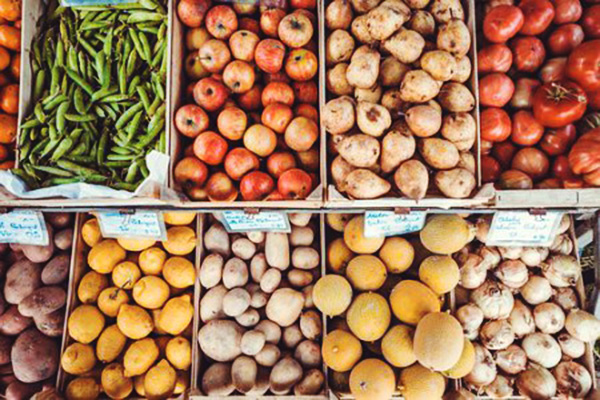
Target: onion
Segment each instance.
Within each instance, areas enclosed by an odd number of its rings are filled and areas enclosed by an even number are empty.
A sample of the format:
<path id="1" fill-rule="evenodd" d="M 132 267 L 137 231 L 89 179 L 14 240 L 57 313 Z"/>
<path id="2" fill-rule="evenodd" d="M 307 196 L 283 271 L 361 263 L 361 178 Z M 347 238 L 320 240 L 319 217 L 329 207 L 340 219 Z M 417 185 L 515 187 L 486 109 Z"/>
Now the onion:
<path id="1" fill-rule="evenodd" d="M 543 303 L 547 301 L 551 298 L 552 294 L 552 290 L 551 286 L 549 282 L 546 278 L 538 276 L 531 276 L 528 281 L 520 290 L 521 295 L 526 302 L 532 305 L 535 305 Z"/>
<path id="2" fill-rule="evenodd" d="M 570 287 L 566 288 L 555 288 L 553 295 L 553 301 L 561 307 L 566 311 L 568 311 L 579 307 L 578 297 L 574 289 Z"/>
<path id="3" fill-rule="evenodd" d="M 452 256 L 458 264 L 461 265 L 465 263 L 467 259 L 471 252 L 470 246 L 466 245 L 468 246 L 465 246 Z"/>
<path id="4" fill-rule="evenodd" d="M 517 374 L 526 369 L 527 361 L 527 356 L 524 350 L 516 344 L 512 344 L 507 348 L 503 350 L 499 351 L 495 353 L 496 361 L 496 365 L 503 371 L 507 373 L 512 375 Z"/>
<path id="5" fill-rule="evenodd" d="M 479 333 L 482 344 L 489 350 L 500 350 L 505 349 L 513 343 L 515 339 L 515 335 L 510 325 L 506 319 L 501 320 L 495 320 L 487 322 L 482 326 Z"/>
<path id="6" fill-rule="evenodd" d="M 485 263 L 488 264 L 489 269 L 496 268 L 502 259 L 498 250 L 494 247 L 481 246 L 479 249 L 477 254 L 483 258 Z"/>
<path id="7" fill-rule="evenodd" d="M 477 331 L 483 322 L 484 317 L 483 313 L 479 307 L 472 303 L 469 303 L 465 305 L 460 307 L 456 312 L 456 317 L 461 324 L 465 332 Z"/>
<path id="8" fill-rule="evenodd" d="M 496 365 L 491 354 L 488 350 L 478 343 L 473 343 L 475 354 L 475 363 L 470 373 L 464 378 L 466 383 L 477 389 L 490 384 L 493 382 L 497 375 Z"/>
<path id="9" fill-rule="evenodd" d="M 489 280 L 485 282 L 471 293 L 471 299 L 483 312 L 485 318 L 490 319 L 504 319 L 508 317 L 514 305 L 514 299 L 512 293 L 502 284 Z"/>
<path id="10" fill-rule="evenodd" d="M 536 400 L 549 399 L 555 396 L 557 388 L 556 380 L 552 374 L 546 369 L 532 364 L 528 369 L 520 374 L 517 379 L 516 384 L 517 389 L 520 395 Z"/>
<path id="11" fill-rule="evenodd" d="M 485 281 L 487 274 L 488 265 L 483 262 L 483 258 L 475 254 L 469 254 L 466 260 L 462 265 L 460 269 L 460 275 L 459 284 L 466 289 L 474 289 L 480 286 Z"/>
<path id="12" fill-rule="evenodd" d="M 557 333 L 562 330 L 565 324 L 565 315 L 562 309 L 557 305 L 553 303 L 542 303 L 534 308 L 533 312 L 535 324 L 540 331 L 544 333 L 553 334 Z"/>
<path id="13" fill-rule="evenodd" d="M 519 300 L 516 300 L 513 308 L 509 316 L 509 322 L 517 338 L 520 338 L 532 333 L 535 332 L 535 324 L 533 316 L 529 308 Z"/>
<path id="14" fill-rule="evenodd" d="M 477 219 L 476 224 L 476 232 L 475 236 L 478 241 L 485 244 L 487 240 L 487 236 L 491 225 L 492 217 L 491 215 L 486 215 Z"/>
<path id="15" fill-rule="evenodd" d="M 563 214 L 563 215 L 556 233 L 558 235 L 566 233 L 569 229 L 571 225 L 571 219 L 569 215 L 567 214 Z"/>
<path id="16" fill-rule="evenodd" d="M 466 331 L 464 331 L 464 335 L 466 339 L 473 341 L 479 338 L 479 331 L 477 328 L 476 330 Z"/>
<path id="17" fill-rule="evenodd" d="M 525 337 L 522 342 L 522 346 L 530 360 L 545 368 L 551 368 L 555 366 L 560 362 L 562 354 L 560 347 L 554 338 L 548 334 L 536 332 Z"/>
<path id="18" fill-rule="evenodd" d="M 600 321 L 594 315 L 582 310 L 577 309 L 571 311 L 567 316 L 565 325 L 567 332 L 575 338 L 584 342 L 595 342 L 600 336 Z"/>
<path id="19" fill-rule="evenodd" d="M 466 389 L 462 388 L 459 389 L 455 390 L 453 390 L 445 394 L 443 398 L 445 400 L 475 400 L 476 398 L 477 397 Z"/>
<path id="20" fill-rule="evenodd" d="M 572 254 L 573 250 L 573 242 L 570 237 L 566 234 L 562 234 L 557 236 L 549 248 L 550 251 L 554 253 L 560 253 L 558 254 L 568 255 Z"/>
<path id="21" fill-rule="evenodd" d="M 558 364 L 553 373 L 557 383 L 557 390 L 559 394 L 563 394 L 575 398 L 584 398 L 590 390 L 592 385 L 592 379 L 588 370 L 580 364 L 572 361 L 565 361 Z"/>
<path id="22" fill-rule="evenodd" d="M 517 289 L 526 284 L 529 278 L 529 272 L 527 266 L 522 261 L 516 260 L 505 260 L 495 269 L 494 274 L 503 284 L 512 289 Z"/>
<path id="23" fill-rule="evenodd" d="M 519 247 L 518 246 L 514 247 L 499 247 L 497 248 L 502 258 L 505 259 L 517 260 L 520 258 L 523 251 L 523 247 Z"/>
<path id="24" fill-rule="evenodd" d="M 575 285 L 581 274 L 581 268 L 576 258 L 572 256 L 562 255 L 553 255 L 545 262 L 541 264 L 542 271 L 544 275 L 549 281 L 552 286 L 559 287 L 566 287 Z"/>
<path id="25" fill-rule="evenodd" d="M 520 259 L 526 265 L 530 267 L 536 267 L 540 265 L 548 256 L 549 252 L 548 248 L 540 247 L 525 247 L 522 254 Z"/>
<path id="26" fill-rule="evenodd" d="M 567 333 L 561 333 L 557 338 L 558 343 L 561 348 L 563 355 L 568 357 L 572 359 L 576 359 L 582 356 L 585 352 L 585 343 L 573 337 Z"/>
<path id="27" fill-rule="evenodd" d="M 502 375 L 497 375 L 494 381 L 489 385 L 484 388 L 486 395 L 493 398 L 509 398 L 513 396 L 513 387 L 512 383 L 510 379 Z"/>
<path id="28" fill-rule="evenodd" d="M 470 291 L 464 288 L 459 285 L 455 286 L 455 291 L 456 305 L 459 306 L 469 303 Z"/>

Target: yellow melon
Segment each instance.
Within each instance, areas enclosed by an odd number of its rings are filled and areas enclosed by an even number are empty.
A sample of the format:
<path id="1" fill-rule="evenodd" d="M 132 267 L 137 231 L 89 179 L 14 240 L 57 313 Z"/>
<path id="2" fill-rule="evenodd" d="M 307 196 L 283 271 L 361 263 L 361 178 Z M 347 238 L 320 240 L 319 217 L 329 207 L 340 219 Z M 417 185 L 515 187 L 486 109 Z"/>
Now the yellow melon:
<path id="1" fill-rule="evenodd" d="M 376 293 L 369 292 L 358 295 L 354 300 L 348 309 L 346 317 L 349 328 L 356 337 L 364 341 L 371 342 L 379 339 L 384 335 L 388 328 L 391 320 L 391 312 L 388 303 L 384 297 Z"/>
<path id="2" fill-rule="evenodd" d="M 378 251 L 386 240 L 384 236 L 370 238 L 364 237 L 364 217 L 360 215 L 350 220 L 344 229 L 344 240 L 349 249 L 355 253 L 364 254 L 372 254 Z"/>
<path id="3" fill-rule="evenodd" d="M 343 277 L 339 275 L 326 275 L 319 279 L 313 288 L 312 295 L 313 301 L 316 307 L 327 316 L 336 316 L 341 314 L 346 311 L 352 300 L 352 288 L 349 282 Z"/>
<path id="4" fill-rule="evenodd" d="M 413 340 L 413 346 L 414 352 L 419 363 L 425 367 L 435 371 L 445 371 L 450 369 L 457 364 L 461 357 L 464 346 L 464 336 L 462 328 L 458 320 L 447 313 L 443 312 L 433 312 L 423 317 L 417 326 Z"/>
<path id="5" fill-rule="evenodd" d="M 367 359 L 362 361 L 354 367 L 350 375 L 349 384 L 352 395 L 358 400 L 388 400 L 392 397 L 396 385 L 394 372 L 390 366 L 384 362 L 378 359 Z"/>
<path id="6" fill-rule="evenodd" d="M 441 400 L 445 390 L 445 378 L 439 373 L 431 371 L 417 363 L 409 367 L 402 370 L 400 374 L 399 385 L 399 389 L 406 400 Z"/>
<path id="7" fill-rule="evenodd" d="M 416 362 L 416 357 L 413 351 L 413 341 L 414 329 L 411 328 L 405 325 L 396 325 L 389 330 L 382 339 L 381 346 L 382 353 L 387 362 L 393 366 L 403 368 L 411 365 Z"/>
<path id="8" fill-rule="evenodd" d="M 435 215 L 428 220 L 420 233 L 420 238 L 425 248 L 432 252 L 437 254 L 448 255 L 457 252 L 472 240 L 473 236 L 470 225 L 462 218 L 457 215 Z"/>
<path id="9" fill-rule="evenodd" d="M 432 312 L 438 312 L 441 308 L 440 300 L 432 290 L 422 283 L 414 280 L 405 280 L 398 283 L 393 289 L 390 295 L 390 301 L 392 310 L 395 316 L 402 322 L 412 325 L 416 325 L 422 317 Z"/>
<path id="10" fill-rule="evenodd" d="M 459 268 L 456 262 L 449 256 L 434 255 L 427 258 L 422 262 L 419 268 L 419 276 L 420 280 L 432 289 L 436 294 L 441 295 L 447 293 L 454 289 L 458 283 L 460 276 Z"/>
<path id="11" fill-rule="evenodd" d="M 414 259 L 415 253 L 413 246 L 405 239 L 400 237 L 388 237 L 379 252 L 379 256 L 387 267 L 389 273 L 395 274 L 405 272 L 412 264 Z"/>
<path id="12" fill-rule="evenodd" d="M 387 271 L 383 262 L 375 256 L 371 255 L 361 255 L 353 258 L 349 263 L 346 270 L 346 276 L 354 288 L 361 291 L 375 291 L 381 288 L 385 282 L 387 277 Z"/>
<path id="13" fill-rule="evenodd" d="M 329 227 L 335 230 L 335 231 L 342 232 L 350 219 L 352 218 L 352 214 L 332 213 L 328 213 L 330 214 L 326 214 L 326 221 Z"/>
<path id="14" fill-rule="evenodd" d="M 362 355 L 362 346 L 360 342 L 355 336 L 348 332 L 343 330 L 334 330 L 326 335 L 323 340 L 322 351 L 323 359 L 326 365 L 334 371 L 343 372 L 349 371 L 360 359 Z"/>
<path id="15" fill-rule="evenodd" d="M 444 375 L 450 378 L 457 379 L 463 378 L 470 373 L 473 368 L 475 364 L 475 352 L 474 347 L 470 340 L 465 337 L 463 350 L 459 360 L 453 367 L 448 370 L 443 372 L 443 376 Z"/>
<path id="16" fill-rule="evenodd" d="M 354 254 L 346 245 L 343 238 L 338 238 L 333 241 L 329 243 L 327 250 L 327 256 L 328 266 L 333 272 L 340 273 L 344 273 L 347 265 L 354 256 Z"/>

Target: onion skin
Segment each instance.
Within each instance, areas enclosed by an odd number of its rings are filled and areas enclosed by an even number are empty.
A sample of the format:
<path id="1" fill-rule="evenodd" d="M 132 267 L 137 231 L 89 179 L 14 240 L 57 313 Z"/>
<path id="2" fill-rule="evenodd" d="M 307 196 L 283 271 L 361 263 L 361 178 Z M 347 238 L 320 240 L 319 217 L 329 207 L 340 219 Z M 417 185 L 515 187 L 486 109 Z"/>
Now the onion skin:
<path id="1" fill-rule="evenodd" d="M 569 236 L 565 234 L 561 234 L 556 237 L 553 242 L 549 248 L 550 251 L 554 253 L 560 253 L 558 254 L 568 255 L 572 254 L 573 250 L 573 242 Z"/>
<path id="2" fill-rule="evenodd" d="M 456 312 L 456 317 L 461 324 L 465 332 L 477 331 L 480 327 L 483 322 L 484 317 L 483 313 L 479 307 L 472 303 L 469 303 L 465 305 L 460 307 Z"/>
<path id="3" fill-rule="evenodd" d="M 579 303 L 577 295 L 573 288 L 569 287 L 570 288 L 556 288 L 553 293 L 553 301 L 560 306 L 563 310 L 568 311 L 579 307 Z"/>
<path id="4" fill-rule="evenodd" d="M 600 336 L 600 322 L 594 315 L 579 309 L 575 310 L 572 310 L 568 315 L 566 319 L 565 327 L 568 333 L 575 338 L 584 342 L 595 342 Z"/>
<path id="5" fill-rule="evenodd" d="M 584 355 L 585 351 L 585 343 L 573 337 L 567 333 L 562 333 L 556 338 L 561 348 L 562 354 L 563 352 L 563 357 L 567 357 L 572 359 L 576 359 Z"/>
<path id="6" fill-rule="evenodd" d="M 557 386 L 555 378 L 547 369 L 537 366 L 532 366 L 518 376 L 516 383 L 517 389 L 520 395 L 528 397 L 534 400 L 544 400 L 552 398 L 556 395 Z"/>
<path id="7" fill-rule="evenodd" d="M 459 284 L 466 289 L 474 289 L 480 286 L 485 280 L 487 276 L 488 265 L 483 262 L 483 258 L 475 254 L 469 254 L 460 268 L 460 273 Z"/>
<path id="8" fill-rule="evenodd" d="M 496 364 L 502 371 L 511 375 L 517 374 L 525 370 L 527 363 L 527 356 L 524 350 L 516 344 L 512 344 L 507 348 L 503 350 L 499 351 L 495 353 L 496 360 Z"/>
<path id="9" fill-rule="evenodd" d="M 523 247 L 520 247 L 517 246 L 513 247 L 499 247 L 497 248 L 500 254 L 503 259 L 518 260 L 521 256 L 523 251 Z"/>
<path id="10" fill-rule="evenodd" d="M 566 255 L 553 255 L 545 262 L 541 264 L 542 271 L 543 275 L 547 278 L 552 286 L 557 287 L 565 287 L 574 286 L 581 275 L 581 268 L 575 257 Z"/>
<path id="11" fill-rule="evenodd" d="M 478 343 L 473 343 L 475 354 L 475 364 L 472 370 L 464 379 L 466 383 L 473 387 L 478 389 L 484 386 L 491 384 L 497 376 L 497 371 L 495 362 L 490 352 Z"/>
<path id="12" fill-rule="evenodd" d="M 488 235 L 491 224 L 492 217 L 487 215 L 481 217 L 477 219 L 476 224 L 476 232 L 475 236 L 478 241 L 485 244 L 487 240 L 487 235 Z"/>
<path id="13" fill-rule="evenodd" d="M 566 233 L 569 229 L 571 225 L 571 219 L 569 215 L 568 214 L 564 214 L 562 218 L 556 233 L 558 235 Z"/>
<path id="14" fill-rule="evenodd" d="M 509 398 L 513 396 L 514 392 L 512 383 L 510 379 L 502 375 L 497 375 L 494 381 L 489 385 L 484 388 L 484 390 L 487 396 L 500 399 L 505 398 Z"/>
<path id="15" fill-rule="evenodd" d="M 529 278 L 529 272 L 527 267 L 521 260 L 505 260 L 495 269 L 494 274 L 504 285 L 512 289 L 518 289 L 525 285 Z"/>
<path id="16" fill-rule="evenodd" d="M 520 290 L 521 295 L 526 302 L 532 305 L 535 305 L 543 303 L 547 301 L 551 298 L 552 294 L 552 288 L 549 281 L 546 278 L 538 276 L 532 276 L 524 286 Z"/>
<path id="17" fill-rule="evenodd" d="M 547 302 L 536 306 L 533 312 L 536 327 L 543 333 L 552 334 L 557 333 L 563 329 L 565 322 L 565 315 L 562 309 L 556 304 Z"/>
<path id="18" fill-rule="evenodd" d="M 558 364 L 561 360 L 562 353 L 560 347 L 554 338 L 550 335 L 538 332 L 529 335 L 524 338 L 521 344 L 529 360 L 534 362 L 545 368 L 552 368 Z"/>
<path id="19" fill-rule="evenodd" d="M 489 265 L 489 269 L 496 268 L 502 260 L 501 256 L 499 252 L 495 247 L 481 246 L 476 253 L 483 258 L 484 262 Z"/>
<path id="20" fill-rule="evenodd" d="M 479 333 L 482 344 L 489 350 L 501 350 L 505 349 L 513 343 L 515 339 L 515 335 L 510 325 L 507 320 L 495 320 L 484 323 Z"/>
<path id="21" fill-rule="evenodd" d="M 508 319 L 515 334 L 518 339 L 532 333 L 535 332 L 535 322 L 531 310 L 523 303 L 519 300 L 516 300 L 513 309 L 510 314 Z"/>
<path id="22" fill-rule="evenodd" d="M 483 312 L 485 318 L 490 319 L 504 319 L 509 316 L 514 304 L 514 298 L 509 289 L 500 283 L 489 280 L 485 282 L 471 293 L 471 299 Z"/>
<path id="23" fill-rule="evenodd" d="M 590 390 L 592 386 L 592 379 L 588 370 L 580 364 L 570 361 L 566 361 L 558 364 L 553 373 L 557 383 L 557 390 L 559 394 L 563 394 L 575 398 L 584 398 Z"/>
<path id="24" fill-rule="evenodd" d="M 548 248 L 540 247 L 525 247 L 522 254 L 520 259 L 523 263 L 529 267 L 536 267 L 540 265 L 548 256 L 549 252 Z"/>

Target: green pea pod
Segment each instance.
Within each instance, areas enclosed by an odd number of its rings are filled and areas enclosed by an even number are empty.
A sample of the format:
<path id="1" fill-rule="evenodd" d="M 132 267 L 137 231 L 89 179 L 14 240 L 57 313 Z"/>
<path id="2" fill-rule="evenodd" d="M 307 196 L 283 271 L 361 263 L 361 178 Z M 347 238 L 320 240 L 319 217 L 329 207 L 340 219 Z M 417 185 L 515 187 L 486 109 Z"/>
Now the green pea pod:
<path id="1" fill-rule="evenodd" d="M 26 183 L 29 189 L 33 189 L 37 187 L 38 187 L 37 183 L 33 180 L 31 176 L 29 176 L 22 168 L 20 169 L 15 169 L 11 170 L 12 173 L 17 176 Z"/>
<path id="2" fill-rule="evenodd" d="M 60 134 L 59 133 L 54 124 L 50 124 L 48 130 L 48 135 L 50 139 L 54 141 L 59 139 Z"/>
<path id="3" fill-rule="evenodd" d="M 79 67 L 78 62 L 77 53 L 74 47 L 69 47 L 68 51 L 67 52 L 67 67 L 77 72 L 79 71 Z"/>
<path id="4" fill-rule="evenodd" d="M 97 52 L 89 42 L 82 37 L 80 36 L 78 36 L 77 40 L 81 45 L 89 54 L 92 58 L 95 58 L 97 54 Z"/>
<path id="5" fill-rule="evenodd" d="M 58 40 L 57 42 L 56 51 L 56 58 L 55 65 L 63 67 L 64 63 L 64 55 L 65 57 L 64 46 L 62 40 Z"/>
<path id="6" fill-rule="evenodd" d="M 157 35 L 159 30 L 158 27 L 151 27 L 143 25 L 141 27 L 139 23 L 137 26 L 139 31 L 153 35 Z"/>
<path id="7" fill-rule="evenodd" d="M 122 102 L 126 101 L 130 99 L 128 95 L 126 94 L 114 94 L 109 96 L 108 96 L 101 99 L 102 104 L 103 103 L 115 103 Z"/>
<path id="8" fill-rule="evenodd" d="M 72 177 L 74 173 L 59 168 L 47 166 L 37 166 L 35 165 L 32 167 L 39 171 L 47 173 L 51 175 L 63 177 Z"/>
<path id="9" fill-rule="evenodd" d="M 135 180 L 139 172 L 139 166 L 137 162 L 133 162 L 129 167 L 125 178 L 125 182 L 127 183 L 131 183 L 135 182 Z"/>
<path id="10" fill-rule="evenodd" d="M 152 129 L 148 128 L 148 132 L 136 144 L 136 148 L 142 149 L 149 145 L 159 134 L 162 129 L 164 128 L 165 124 L 165 118 L 161 117 L 153 125 Z"/>
<path id="11" fill-rule="evenodd" d="M 136 90 L 147 114 L 148 112 L 149 114 L 150 102 L 150 101 L 147 94 L 145 89 L 141 86 L 137 86 Z"/>
<path id="12" fill-rule="evenodd" d="M 85 182 L 90 183 L 99 184 L 107 182 L 109 179 L 108 177 L 98 174 L 92 174 L 94 175 L 89 175 L 85 177 Z"/>
<path id="13" fill-rule="evenodd" d="M 168 61 L 169 57 L 166 56 L 166 52 L 167 48 L 166 46 L 163 51 L 164 53 L 162 58 L 161 65 L 159 72 L 161 75 L 162 76 L 166 76 L 167 70 Z"/>
<path id="14" fill-rule="evenodd" d="M 44 44 L 44 58 L 46 63 L 49 68 L 53 68 L 54 64 L 54 53 L 53 44 L 52 40 L 47 39 Z"/>
<path id="15" fill-rule="evenodd" d="M 61 140 L 61 141 L 54 151 L 50 159 L 52 161 L 56 161 L 60 159 L 72 148 L 73 144 L 73 140 L 68 136 Z"/>
<path id="16" fill-rule="evenodd" d="M 27 158 L 30 153 L 32 143 L 29 140 L 28 142 L 18 147 L 19 156 L 19 160 L 23 160 Z"/>
<path id="17" fill-rule="evenodd" d="M 84 102 L 84 99 L 83 90 L 81 87 L 77 86 L 74 93 L 73 97 L 74 101 L 74 106 L 76 110 L 79 114 L 84 114 L 87 112 L 87 108 Z"/>
<path id="18" fill-rule="evenodd" d="M 167 25 L 164 21 L 160 26 L 157 36 L 160 39 L 166 39 Z"/>
<path id="19" fill-rule="evenodd" d="M 165 93 L 164 88 L 161 82 L 160 83 L 160 79 L 157 74 L 153 74 L 152 78 L 153 84 L 154 89 L 158 97 L 163 101 L 165 100 Z"/>
<path id="20" fill-rule="evenodd" d="M 144 57 L 143 57 L 146 62 L 150 63 L 152 59 L 152 53 L 150 45 L 146 35 L 145 36 L 144 32 L 139 32 L 138 36 L 142 47 L 142 51 L 144 52 Z"/>
<path id="21" fill-rule="evenodd" d="M 162 130 L 158 143 L 158 147 L 157 150 L 162 153 L 166 153 L 166 130 Z"/>
<path id="22" fill-rule="evenodd" d="M 120 93 L 125 94 L 127 91 L 127 71 L 126 64 L 127 63 L 123 62 L 120 67 L 118 76 L 119 88 Z"/>
<path id="23" fill-rule="evenodd" d="M 95 105 L 93 108 L 93 110 L 99 118 L 104 118 L 106 117 L 106 113 L 105 112 L 99 105 Z"/>
<path id="24" fill-rule="evenodd" d="M 137 88 L 140 84 L 141 78 L 138 74 L 138 76 L 135 76 L 131 81 L 129 85 L 128 91 L 127 93 L 129 97 L 131 97 L 136 93 L 137 89 Z"/>
<path id="25" fill-rule="evenodd" d="M 148 10 L 154 10 L 158 8 L 158 4 L 152 0 L 138 0 L 139 4 L 144 8 Z"/>
<path id="26" fill-rule="evenodd" d="M 96 116 L 91 114 L 84 115 L 74 114 L 65 114 L 65 118 L 67 121 L 74 122 L 91 122 L 96 120 Z"/>
<path id="27" fill-rule="evenodd" d="M 115 128 L 117 129 L 121 129 L 122 128 L 133 118 L 135 114 L 143 108 L 143 104 L 140 102 L 132 106 L 123 113 L 116 122 L 115 124 Z"/>
<path id="28" fill-rule="evenodd" d="M 80 155 L 72 156 L 70 155 L 66 157 L 63 157 L 63 160 L 65 160 L 77 163 L 86 164 L 90 164 L 94 163 L 95 157 L 90 155 Z"/>
<path id="29" fill-rule="evenodd" d="M 51 78 L 50 93 L 52 94 L 57 93 L 60 89 L 60 76 L 61 68 L 57 65 L 52 68 L 51 73 Z"/>
<path id="30" fill-rule="evenodd" d="M 42 53 L 42 51 L 40 45 L 38 41 L 34 41 L 32 45 L 33 55 L 33 59 L 38 66 L 41 67 L 43 62 Z"/>
<path id="31" fill-rule="evenodd" d="M 111 25 L 111 21 L 89 21 L 91 22 L 86 22 L 81 25 L 79 29 L 82 31 L 87 31 L 98 30 L 107 28 Z"/>
<path id="32" fill-rule="evenodd" d="M 93 21 L 99 22 L 97 21 L 102 21 L 111 16 L 114 12 L 110 10 L 106 9 L 102 11 L 96 14 L 96 15 L 93 19 Z"/>
<path id="33" fill-rule="evenodd" d="M 102 87 L 109 87 L 112 79 L 111 76 L 112 65 L 112 61 L 109 59 L 107 59 L 105 65 L 104 65 L 102 81 Z"/>
<path id="34" fill-rule="evenodd" d="M 110 154 L 107 156 L 107 160 L 110 161 L 130 161 L 134 160 L 137 156 L 134 154 L 124 155 L 114 154 Z"/>
<path id="35" fill-rule="evenodd" d="M 104 86 L 104 75 L 105 61 L 106 63 L 105 56 L 103 50 L 100 50 L 102 51 L 98 52 L 96 57 L 95 58 L 95 66 L 98 79 L 99 83 L 100 81 L 101 86 Z"/>
<path id="36" fill-rule="evenodd" d="M 79 128 L 77 128 L 71 132 L 70 136 L 73 141 L 73 143 L 76 143 L 79 139 L 83 133 L 83 129 Z"/>
<path id="37" fill-rule="evenodd" d="M 102 135 L 100 139 L 96 154 L 96 161 L 98 165 L 102 165 L 104 161 L 105 151 L 108 143 L 109 137 L 109 133 L 106 129 Z"/>
<path id="38" fill-rule="evenodd" d="M 109 186 L 114 189 L 119 190 L 124 190 L 132 192 L 139 186 L 139 183 L 132 183 L 134 184 L 123 182 L 114 182 L 109 185 Z"/>
<path id="39" fill-rule="evenodd" d="M 42 123 L 45 123 L 46 121 L 46 116 L 43 110 L 43 108 L 42 103 L 36 103 L 35 107 L 34 108 L 34 114 L 37 119 Z"/>
<path id="40" fill-rule="evenodd" d="M 105 112 L 108 116 L 108 117 L 114 121 L 118 119 L 117 115 L 113 109 L 107 104 L 99 104 L 99 105 Z"/>
<path id="41" fill-rule="evenodd" d="M 46 70 L 44 69 L 40 69 L 36 74 L 36 75 L 33 94 L 33 101 L 36 102 L 40 100 L 43 94 L 46 81 Z"/>
<path id="42" fill-rule="evenodd" d="M 61 185 L 68 184 L 77 183 L 81 182 L 81 179 L 77 177 L 72 177 L 74 178 L 53 178 L 48 180 L 44 182 L 43 186 L 46 187 L 56 186 Z"/>
<path id="43" fill-rule="evenodd" d="M 144 60 L 145 61 L 147 61 L 145 57 L 145 53 L 144 51 L 138 35 L 136 31 L 133 29 L 129 29 L 129 35 L 133 43 L 134 47 L 138 54 L 140 58 Z"/>
<path id="44" fill-rule="evenodd" d="M 125 155 L 131 154 L 131 151 L 127 148 L 119 146 L 114 146 L 110 149 L 111 153 Z"/>
<path id="45" fill-rule="evenodd" d="M 44 107 L 44 110 L 48 111 L 47 105 L 57 102 L 56 107 L 61 102 L 66 100 L 68 99 L 64 94 L 58 93 L 53 93 L 55 94 L 51 94 L 44 98 L 41 102 Z"/>
<path id="46" fill-rule="evenodd" d="M 61 92 L 63 93 L 67 93 L 68 96 L 69 94 L 69 81 L 67 75 L 63 75 L 61 84 L 60 89 Z"/>
<path id="47" fill-rule="evenodd" d="M 162 47 L 165 42 L 165 38 L 158 38 L 153 47 L 152 52 L 153 55 L 156 55 Z"/>
<path id="48" fill-rule="evenodd" d="M 128 55 L 132 51 L 134 47 L 133 40 L 131 39 L 131 35 L 126 34 L 126 36 L 124 39 L 122 47 L 122 51 L 117 53 L 124 61 L 124 57 Z"/>
<path id="49" fill-rule="evenodd" d="M 58 107 L 56 115 L 56 128 L 59 133 L 60 133 L 64 132 L 66 124 L 66 115 L 71 104 L 67 101 L 68 102 L 64 102 Z"/>
<path id="50" fill-rule="evenodd" d="M 80 76 L 74 71 L 67 69 L 66 71 L 69 77 L 91 96 L 93 95 L 94 91 L 91 85 L 87 82 Z"/>
<path id="51" fill-rule="evenodd" d="M 26 129 L 21 129 L 18 136 L 17 143 L 17 147 L 23 146 L 26 142 L 27 143 L 31 142 L 30 137 L 30 131 L 34 129 L 35 128 L 28 128 Z"/>
<path id="52" fill-rule="evenodd" d="M 82 73 L 80 74 L 85 75 L 87 70 L 87 62 L 85 54 L 81 51 L 80 50 L 77 54 L 78 60 L 78 69 L 71 69 L 75 72 Z"/>
<path id="53" fill-rule="evenodd" d="M 94 92 L 91 97 L 91 102 L 95 102 L 103 98 L 116 93 L 119 91 L 116 87 L 109 87 L 107 88 L 102 88 Z"/>
<path id="54" fill-rule="evenodd" d="M 112 28 L 108 31 L 107 35 L 105 43 L 104 41 L 103 50 L 107 59 L 110 59 L 112 54 L 112 42 L 114 34 L 114 28 Z"/>
<path id="55" fill-rule="evenodd" d="M 150 108 L 148 112 L 149 116 L 153 116 L 155 115 L 156 111 L 162 103 L 162 101 L 157 95 L 154 100 L 150 106 Z"/>
<path id="56" fill-rule="evenodd" d="M 144 11 L 137 11 L 130 13 L 126 23 L 133 24 L 144 22 L 157 21 L 161 21 L 164 19 L 164 15 L 160 13 Z"/>
<path id="57" fill-rule="evenodd" d="M 148 177 L 150 174 L 149 169 L 147 168 L 145 160 L 141 159 L 142 163 L 140 166 L 140 172 L 141 172 L 144 179 L 148 178 Z"/>
<path id="58" fill-rule="evenodd" d="M 84 142 L 80 142 L 69 154 L 69 156 L 75 156 L 80 155 L 85 153 L 87 149 L 86 143 Z"/>
<path id="59" fill-rule="evenodd" d="M 34 118 L 21 124 L 21 130 L 25 129 L 29 129 L 37 127 L 42 125 L 42 123 L 38 120 Z"/>
<path id="60" fill-rule="evenodd" d="M 67 24 L 65 21 L 65 19 L 61 19 L 59 23 L 59 26 L 60 38 L 66 48 L 67 44 L 68 45 L 69 36 Z"/>
<path id="61" fill-rule="evenodd" d="M 115 161 L 106 161 L 103 165 L 109 168 L 128 168 L 131 163 L 131 161 L 127 160 L 119 160 Z"/>
<path id="62" fill-rule="evenodd" d="M 128 144 L 132 141 L 140 126 L 142 119 L 143 115 L 143 111 L 139 111 L 128 124 L 125 130 L 127 134 L 126 139 L 126 143 Z"/>
<path id="63" fill-rule="evenodd" d="M 57 160 L 57 165 L 61 168 L 74 173 L 77 175 L 85 176 L 90 175 L 99 174 L 96 170 L 86 167 L 77 164 L 67 160 Z"/>
<path id="64" fill-rule="evenodd" d="M 138 57 L 138 56 L 137 52 L 133 51 L 129 54 L 129 56 L 127 60 L 126 72 L 127 76 L 132 76 L 134 72 L 137 65 Z"/>
<path id="65" fill-rule="evenodd" d="M 90 63 L 87 63 L 86 77 L 86 81 L 89 82 L 94 81 L 95 69 L 92 62 L 88 62 Z"/>
<path id="66" fill-rule="evenodd" d="M 40 148 L 36 147 L 32 150 L 32 154 L 39 154 L 39 158 L 44 158 L 50 155 L 59 144 L 61 140 L 53 140 L 48 138 L 41 142 L 45 145 Z"/>
<path id="67" fill-rule="evenodd" d="M 164 57 L 167 44 L 163 41 L 160 48 L 159 49 L 155 54 L 150 64 L 152 68 L 156 68 L 162 61 L 163 57 Z"/>

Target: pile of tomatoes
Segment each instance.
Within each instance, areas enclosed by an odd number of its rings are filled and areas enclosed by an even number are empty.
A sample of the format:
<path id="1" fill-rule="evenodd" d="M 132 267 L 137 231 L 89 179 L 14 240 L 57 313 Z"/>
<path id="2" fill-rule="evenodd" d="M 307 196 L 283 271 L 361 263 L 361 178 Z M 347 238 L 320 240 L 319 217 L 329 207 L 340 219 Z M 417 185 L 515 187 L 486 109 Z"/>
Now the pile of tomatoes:
<path id="1" fill-rule="evenodd" d="M 593 129 L 585 134 L 576 124 L 585 117 L 594 122 L 600 119 L 592 114 L 600 109 L 600 4 L 583 4 L 578 0 L 522 0 L 517 6 L 510 0 L 493 0 L 486 5 L 482 28 L 484 43 L 478 53 L 479 88 L 481 109 L 482 177 L 484 182 L 495 182 L 500 189 L 575 188 L 600 185 L 600 129 Z"/>
<path id="2" fill-rule="evenodd" d="M 318 72 L 316 0 L 290 0 L 289 8 L 285 1 L 235 2 L 231 5 L 212 5 L 210 0 L 179 0 L 178 15 L 181 22 L 189 28 L 186 34 L 186 46 L 189 52 L 185 62 L 185 70 L 189 83 L 187 92 L 189 100 L 193 102 L 178 109 L 175 114 L 175 126 L 187 144 L 182 159 L 176 164 L 174 172 L 175 181 L 192 200 L 233 201 L 240 198 L 246 201 L 305 199 L 318 184 L 317 172 L 319 167 L 318 94 L 317 76 Z"/>

